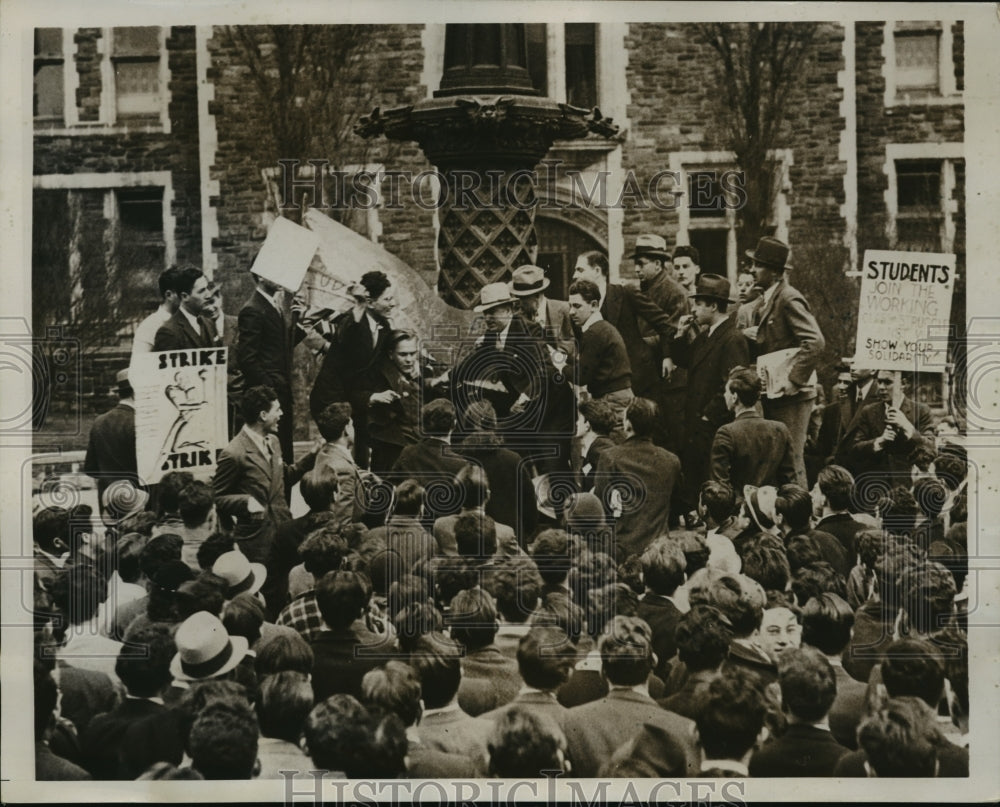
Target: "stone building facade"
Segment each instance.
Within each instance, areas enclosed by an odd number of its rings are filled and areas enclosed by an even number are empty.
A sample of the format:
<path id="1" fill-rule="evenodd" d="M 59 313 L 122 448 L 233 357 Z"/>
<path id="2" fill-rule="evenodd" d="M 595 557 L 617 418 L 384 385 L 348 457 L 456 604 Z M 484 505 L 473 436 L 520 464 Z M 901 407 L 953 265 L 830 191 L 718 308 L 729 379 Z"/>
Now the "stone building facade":
<path id="1" fill-rule="evenodd" d="M 365 170 L 430 172 L 432 167 L 416 145 L 342 137 L 335 153 L 322 153 L 316 136 L 295 154 L 282 153 L 254 65 L 228 27 L 178 26 L 166 28 L 37 29 L 35 46 L 34 239 L 35 331 L 41 323 L 87 325 L 80 338 L 93 341 L 83 373 L 84 398 L 99 409 L 135 322 L 156 305 L 155 276 L 171 262 L 194 262 L 222 283 L 227 312 L 236 313 L 251 288 L 247 269 L 265 235 L 268 217 L 278 214 L 279 158 L 320 159 L 349 175 Z M 831 358 L 851 349 L 857 281 L 849 276 L 865 249 L 894 247 L 956 252 L 964 276 L 963 26 L 962 21 L 822 23 L 812 41 L 773 154 L 778 188 L 767 224 L 793 247 L 794 281 L 812 301 L 831 340 Z M 708 172 L 734 169 L 712 80 L 716 56 L 688 23 L 527 24 L 527 46 L 534 86 L 551 98 L 598 109 L 622 128 L 619 138 L 557 142 L 537 178 L 537 262 L 548 270 L 556 294 L 565 292 L 577 253 L 589 248 L 607 250 L 615 274 L 632 280 L 631 248 L 638 233 L 659 232 L 672 244 L 694 244 L 702 252 L 702 269 L 734 276 L 741 262 L 735 212 L 690 205 L 690 185 Z M 421 101 L 437 90 L 444 64 L 444 25 L 367 26 L 357 68 L 335 98 L 341 109 L 360 114 Z M 339 212 L 346 222 L 417 268 L 433 284 L 438 264 L 438 211 L 413 203 L 410 185 L 403 183 L 402 204 Z M 664 198 L 683 191 L 675 210 L 649 203 L 650 182 L 664 171 L 671 178 L 657 186 Z M 266 30 L 249 29 L 265 58 L 274 53 Z M 290 108 L 308 107 L 311 96 L 295 97 Z M 93 328 L 100 318 L 114 318 L 114 327 Z M 628 195 L 632 176 L 643 200 Z"/>

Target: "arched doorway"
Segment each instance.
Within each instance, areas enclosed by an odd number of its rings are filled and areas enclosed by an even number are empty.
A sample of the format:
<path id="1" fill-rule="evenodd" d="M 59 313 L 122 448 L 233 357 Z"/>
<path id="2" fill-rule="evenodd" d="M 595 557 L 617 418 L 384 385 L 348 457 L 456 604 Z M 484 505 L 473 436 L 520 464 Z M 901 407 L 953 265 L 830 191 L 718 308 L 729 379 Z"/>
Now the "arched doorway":
<path id="1" fill-rule="evenodd" d="M 608 251 L 606 241 L 599 240 L 581 227 L 566 220 L 536 215 L 535 226 L 538 243 L 538 252 L 534 263 L 544 269 L 552 284 L 546 292 L 546 296 L 553 299 L 566 299 L 567 293 L 576 259 L 581 253 L 592 250 Z"/>

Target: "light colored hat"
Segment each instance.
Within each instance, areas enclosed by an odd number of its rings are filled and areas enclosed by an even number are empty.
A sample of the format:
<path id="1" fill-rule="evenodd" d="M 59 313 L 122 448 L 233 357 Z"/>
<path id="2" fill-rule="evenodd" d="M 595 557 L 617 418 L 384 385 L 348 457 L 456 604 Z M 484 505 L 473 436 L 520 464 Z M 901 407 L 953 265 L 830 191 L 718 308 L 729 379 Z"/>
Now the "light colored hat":
<path id="1" fill-rule="evenodd" d="M 235 550 L 221 554 L 216 560 L 212 568 L 212 573 L 226 580 L 227 584 L 227 598 L 232 598 L 242 593 L 249 593 L 253 594 L 259 591 L 266 579 L 267 570 L 264 564 L 258 563 L 251 563 L 241 551 Z"/>
<path id="2" fill-rule="evenodd" d="M 480 313 L 498 306 L 515 302 L 515 298 L 511 294 L 508 284 L 504 283 L 492 283 L 484 286 L 481 291 L 480 296 L 481 303 L 473 308 L 475 312 Z"/>
<path id="3" fill-rule="evenodd" d="M 551 281 L 545 277 L 543 268 L 529 264 L 525 264 L 515 269 L 512 273 L 512 280 L 510 286 L 511 294 L 517 297 L 530 296 L 542 292 L 549 286 Z"/>
<path id="4" fill-rule="evenodd" d="M 176 629 L 175 640 L 178 651 L 171 662 L 170 671 L 175 680 L 187 682 L 205 680 L 221 676 L 235 668 L 248 653 L 248 639 L 238 636 L 230 637 L 219 618 L 206 611 L 200 611 L 190 616 Z"/>
<path id="5" fill-rule="evenodd" d="M 631 257 L 634 260 L 639 257 L 648 256 L 660 258 L 666 260 L 670 260 L 670 253 L 667 247 L 665 239 L 661 236 L 654 234 L 640 234 L 636 239 L 635 249 Z"/>
<path id="6" fill-rule="evenodd" d="M 773 486 L 756 487 L 752 485 L 745 485 L 743 492 L 744 497 L 753 520 L 761 530 L 767 532 L 772 530 L 775 526 L 777 489 Z"/>

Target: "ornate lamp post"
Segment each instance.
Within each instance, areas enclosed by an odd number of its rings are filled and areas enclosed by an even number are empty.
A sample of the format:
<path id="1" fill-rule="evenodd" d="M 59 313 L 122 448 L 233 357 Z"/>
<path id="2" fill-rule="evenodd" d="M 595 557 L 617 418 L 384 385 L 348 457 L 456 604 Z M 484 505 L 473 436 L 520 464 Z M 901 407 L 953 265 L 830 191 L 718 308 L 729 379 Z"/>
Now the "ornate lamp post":
<path id="1" fill-rule="evenodd" d="M 445 67 L 440 86 L 432 99 L 382 112 L 378 107 L 356 127 L 362 137 L 384 136 L 397 140 L 416 141 L 446 179 L 440 190 L 441 223 L 438 243 L 441 257 L 439 293 L 446 302 L 466 310 L 476 303 L 482 285 L 500 280 L 517 265 L 531 262 L 531 253 L 537 242 L 534 230 L 535 200 L 532 172 L 556 140 L 585 138 L 591 131 L 609 138 L 619 130 L 596 109 L 589 111 L 537 95 L 527 68 L 527 53 L 524 24 L 507 24 L 448 24 L 446 30 Z"/>

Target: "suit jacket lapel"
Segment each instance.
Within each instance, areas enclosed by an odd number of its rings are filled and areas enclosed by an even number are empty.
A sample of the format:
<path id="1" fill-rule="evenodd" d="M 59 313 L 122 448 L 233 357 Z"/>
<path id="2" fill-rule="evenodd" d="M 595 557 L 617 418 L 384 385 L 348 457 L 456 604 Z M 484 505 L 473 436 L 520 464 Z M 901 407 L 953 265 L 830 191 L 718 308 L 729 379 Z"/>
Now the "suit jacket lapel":
<path id="1" fill-rule="evenodd" d="M 272 472 L 272 467 L 271 463 L 254 441 L 245 434 L 241 432 L 240 436 L 243 444 L 243 448 L 248 460 L 254 463 L 270 477 Z"/>
<path id="2" fill-rule="evenodd" d="M 620 291 L 618 287 L 609 283 L 607 287 L 604 303 L 601 308 L 602 317 L 613 324 L 618 321 L 621 305 L 621 300 Z"/>
<path id="3" fill-rule="evenodd" d="M 784 276 L 777 283 L 769 300 L 761 309 L 758 324 L 762 326 L 771 314 L 777 302 L 779 297 L 783 291 L 785 283 Z"/>
<path id="4" fill-rule="evenodd" d="M 691 361 L 691 369 L 715 353 L 727 335 L 729 330 L 734 329 L 735 325 L 731 319 L 727 318 L 718 327 L 714 332 L 710 334 L 706 331 L 703 340 L 695 344 Z"/>

